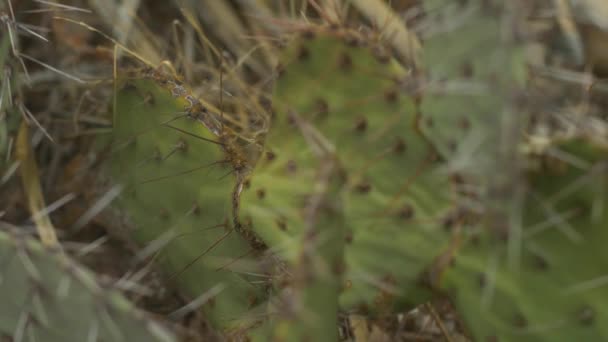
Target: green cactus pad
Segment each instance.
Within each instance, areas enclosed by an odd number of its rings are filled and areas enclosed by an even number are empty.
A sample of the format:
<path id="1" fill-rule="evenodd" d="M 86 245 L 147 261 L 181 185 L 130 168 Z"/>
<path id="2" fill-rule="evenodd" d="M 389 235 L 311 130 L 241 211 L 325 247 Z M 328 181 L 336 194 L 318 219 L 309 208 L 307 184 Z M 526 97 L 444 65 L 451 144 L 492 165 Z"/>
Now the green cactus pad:
<path id="1" fill-rule="evenodd" d="M 131 234 L 140 244 L 158 252 L 158 258 L 166 272 L 177 285 L 193 297 L 210 295 L 204 308 L 213 322 L 222 327 L 242 327 L 251 315 L 250 311 L 262 296 L 262 285 L 252 285 L 264 279 L 256 261 L 247 257 L 252 254 L 252 246 L 233 231 L 233 194 L 239 170 L 235 170 L 233 155 L 228 151 L 229 141 L 218 135 L 219 121 L 209 112 L 203 114 L 203 105 L 192 97 L 179 82 L 171 79 L 159 80 L 161 74 L 153 72 L 157 79 L 153 80 L 141 78 L 118 85 L 114 122 L 113 139 L 110 149 L 111 173 L 115 181 L 123 184 L 124 188 L 116 206 L 126 217 L 133 229 Z M 192 106 L 202 110 L 196 120 L 185 112 Z"/>
<path id="2" fill-rule="evenodd" d="M 451 170 L 472 175 L 478 179 L 504 172 L 504 166 L 510 166 L 499 159 L 508 158 L 515 145 L 509 145 L 519 134 L 516 127 L 525 121 L 525 117 L 516 111 L 517 101 L 524 97 L 519 91 L 526 78 L 526 67 L 523 48 L 514 36 L 517 30 L 523 30 L 518 21 L 525 17 L 524 13 L 513 7 L 522 5 L 513 2 L 473 0 L 464 2 L 445 0 L 425 0 L 424 4 L 428 14 L 423 50 L 423 57 L 425 81 L 421 93 L 421 128 L 433 142 L 442 156 L 450 160 Z"/>
<path id="3" fill-rule="evenodd" d="M 266 150 L 253 174 L 249 188 L 243 195 L 241 219 L 251 224 L 252 229 L 287 260 L 296 262 L 303 235 L 303 209 L 314 187 L 316 158 L 324 154 L 333 155 L 341 169 L 345 182 L 342 192 L 345 226 L 345 264 L 342 270 L 344 282 L 340 303 L 344 309 L 365 308 L 375 311 L 390 310 L 401 304 L 420 302 L 421 274 L 446 245 L 449 235 L 443 230 L 442 222 L 452 212 L 449 177 L 441 171 L 441 163 L 434 149 L 417 129 L 417 108 L 406 90 L 405 73 L 392 59 L 388 50 L 374 38 L 346 29 L 312 28 L 290 39 L 290 43 L 281 58 L 273 101 L 274 115 L 265 146 Z"/>
<path id="4" fill-rule="evenodd" d="M 302 210 L 303 233 L 301 243 L 296 249 L 297 253 L 296 259 L 289 269 L 289 279 L 286 286 L 272 303 L 270 321 L 273 328 L 269 336 L 275 341 L 338 341 L 338 324 L 339 296 L 342 286 L 342 272 L 344 261 L 344 218 L 342 214 L 340 194 L 344 182 L 333 156 L 327 154 L 327 158 L 320 158 L 317 164 L 317 170 L 314 185 L 311 190 L 309 199 Z"/>
<path id="5" fill-rule="evenodd" d="M 608 150 L 583 139 L 554 144 L 546 153 L 531 157 L 532 168 L 528 173 L 528 189 L 520 206 L 523 210 L 522 227 L 512 227 L 506 230 L 498 224 L 488 225 L 481 231 L 471 235 L 455 260 L 455 265 L 445 273 L 444 286 L 452 293 L 457 307 L 464 317 L 474 337 L 481 341 L 595 341 L 607 339 L 608 329 L 603 322 L 608 321 L 606 275 L 608 260 L 605 244 L 608 238 L 608 179 L 607 174 Z M 519 248 L 510 248 L 516 242 Z"/>
<path id="6" fill-rule="evenodd" d="M 0 339 L 7 338 L 16 341 L 78 342 L 85 341 L 174 341 L 174 339 L 163 327 L 149 320 L 116 291 L 100 288 L 93 275 L 70 260 L 58 250 L 49 250 L 36 241 L 4 232 L 0 232 L 0 304 Z"/>

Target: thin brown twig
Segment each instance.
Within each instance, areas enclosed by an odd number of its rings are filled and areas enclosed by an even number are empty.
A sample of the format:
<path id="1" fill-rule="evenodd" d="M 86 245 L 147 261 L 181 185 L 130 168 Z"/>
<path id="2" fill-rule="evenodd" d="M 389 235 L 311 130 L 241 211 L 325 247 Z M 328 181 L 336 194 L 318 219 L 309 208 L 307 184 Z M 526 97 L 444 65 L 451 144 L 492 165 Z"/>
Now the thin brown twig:
<path id="1" fill-rule="evenodd" d="M 454 342 L 450 334 L 444 324 L 441 318 L 430 303 L 426 303 L 425 306 L 431 315 L 433 319 L 438 326 L 447 342 Z"/>

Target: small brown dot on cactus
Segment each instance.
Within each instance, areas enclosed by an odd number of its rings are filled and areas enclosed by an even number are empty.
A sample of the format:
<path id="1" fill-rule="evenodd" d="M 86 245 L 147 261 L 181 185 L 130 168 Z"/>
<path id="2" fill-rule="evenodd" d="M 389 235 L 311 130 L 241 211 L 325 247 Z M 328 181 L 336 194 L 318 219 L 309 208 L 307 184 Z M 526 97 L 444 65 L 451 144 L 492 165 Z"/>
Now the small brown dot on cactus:
<path id="1" fill-rule="evenodd" d="M 398 91 L 395 89 L 391 89 L 387 91 L 386 91 L 384 95 L 384 97 L 385 101 L 391 104 L 395 104 L 398 100 L 399 94 L 398 96 Z"/>
<path id="2" fill-rule="evenodd" d="M 249 189 L 251 186 L 251 181 L 248 179 L 243 182 L 243 186 L 245 189 Z"/>
<path id="3" fill-rule="evenodd" d="M 359 193 L 364 194 L 366 194 L 370 192 L 372 187 L 370 183 L 365 181 L 364 181 L 362 182 L 361 182 L 355 186 L 355 190 Z"/>
<path id="4" fill-rule="evenodd" d="M 454 184 L 456 185 L 460 185 L 464 184 L 464 177 L 459 173 L 451 173 L 449 176 L 450 181 Z"/>
<path id="5" fill-rule="evenodd" d="M 474 67 L 472 63 L 467 61 L 461 66 L 461 73 L 463 77 L 467 78 L 471 78 L 474 74 Z"/>
<path id="6" fill-rule="evenodd" d="M 543 257 L 539 255 L 534 255 L 533 258 L 533 262 L 535 269 L 539 270 L 540 271 L 544 271 L 548 269 L 549 267 L 549 265 L 546 259 Z"/>
<path id="7" fill-rule="evenodd" d="M 434 126 L 434 122 L 432 117 L 425 117 L 425 118 L 424 122 L 427 127 L 429 127 L 429 128 Z"/>
<path id="8" fill-rule="evenodd" d="M 465 131 L 469 130 L 471 126 L 471 123 L 469 119 L 470 118 L 464 117 L 459 120 L 458 125 L 460 128 L 461 129 Z"/>
<path id="9" fill-rule="evenodd" d="M 258 199 L 263 199 L 265 198 L 266 192 L 264 189 L 259 189 L 256 191 L 256 195 Z"/>
<path id="10" fill-rule="evenodd" d="M 311 40 L 315 38 L 316 34 L 314 31 L 315 30 L 308 29 L 304 29 L 306 30 L 302 30 L 300 35 L 304 38 L 308 40 Z"/>
<path id="11" fill-rule="evenodd" d="M 156 101 L 156 100 L 153 94 L 149 92 L 144 95 L 144 99 L 143 100 L 145 105 L 151 106 L 155 105 Z"/>
<path id="12" fill-rule="evenodd" d="M 256 294 L 254 293 L 249 293 L 247 297 L 248 300 L 248 304 L 250 308 L 256 307 L 255 306 L 257 303 L 258 305 L 258 299 Z"/>
<path id="13" fill-rule="evenodd" d="M 518 328 L 522 329 L 526 327 L 527 327 L 528 323 L 527 319 L 520 313 L 518 313 L 514 316 L 513 321 L 513 323 L 516 328 Z"/>
<path id="14" fill-rule="evenodd" d="M 184 140 L 183 139 L 179 139 L 177 143 L 176 142 L 176 147 L 180 152 L 185 153 L 188 151 L 189 147 L 188 143 Z"/>
<path id="15" fill-rule="evenodd" d="M 340 56 L 338 60 L 338 67 L 342 70 L 347 71 L 352 69 L 353 62 L 351 56 L 345 52 L 343 52 Z"/>
<path id="16" fill-rule="evenodd" d="M 414 209 L 411 205 L 407 204 L 400 209 L 398 214 L 401 219 L 405 220 L 409 220 L 413 218 L 414 216 Z"/>
<path id="17" fill-rule="evenodd" d="M 407 146 L 403 138 L 397 138 L 393 146 L 393 152 L 400 155 L 404 153 L 406 149 Z"/>
<path id="18" fill-rule="evenodd" d="M 159 217 L 164 220 L 167 220 L 170 216 L 169 211 L 167 209 L 163 208 L 161 208 L 159 212 Z"/>
<path id="19" fill-rule="evenodd" d="M 480 288 L 485 288 L 487 284 L 487 276 L 483 273 L 479 273 L 477 277 L 477 283 Z"/>
<path id="20" fill-rule="evenodd" d="M 449 231 L 453 229 L 457 221 L 457 220 L 454 214 L 452 213 L 450 213 L 442 219 L 442 227 L 447 231 Z"/>
<path id="21" fill-rule="evenodd" d="M 442 161 L 442 157 L 435 151 L 432 151 L 430 152 L 429 161 L 433 163 L 437 163 Z"/>
<path id="22" fill-rule="evenodd" d="M 362 133 L 366 131 L 368 126 L 368 123 L 366 118 L 362 116 L 356 119 L 355 126 L 355 130 L 360 133 Z"/>
<path id="23" fill-rule="evenodd" d="M 271 151 L 267 151 L 265 154 L 267 162 L 268 161 L 272 161 L 276 159 L 276 155 L 275 153 Z"/>
<path id="24" fill-rule="evenodd" d="M 595 312 L 593 308 L 589 306 L 585 306 L 579 310 L 577 314 L 578 320 L 581 324 L 587 326 L 593 324 L 595 320 Z"/>
<path id="25" fill-rule="evenodd" d="M 199 204 L 196 202 L 194 202 L 192 206 L 192 214 L 195 216 L 199 216 L 201 212 L 201 208 Z"/>
<path id="26" fill-rule="evenodd" d="M 287 124 L 292 127 L 295 127 L 297 122 L 295 113 L 291 111 L 289 111 L 287 115 Z"/>
<path id="27" fill-rule="evenodd" d="M 278 63 L 275 69 L 276 74 L 278 78 L 282 77 L 285 73 L 285 68 L 283 64 L 279 63 Z"/>
<path id="28" fill-rule="evenodd" d="M 314 105 L 313 105 L 316 116 L 320 117 L 324 117 L 328 115 L 329 111 L 329 107 L 328 103 L 325 99 L 319 98 L 317 100 L 316 98 Z"/>
<path id="29" fill-rule="evenodd" d="M 302 46 L 298 49 L 297 58 L 301 61 L 307 60 L 310 56 L 310 52 L 307 47 Z"/>
<path id="30" fill-rule="evenodd" d="M 292 174 L 296 172 L 297 170 L 297 163 L 293 160 L 288 160 L 286 165 L 286 169 L 288 173 Z"/>
<path id="31" fill-rule="evenodd" d="M 332 269 L 334 274 L 337 275 L 341 275 L 345 273 L 347 265 L 346 264 L 343 260 L 338 260 L 333 264 Z"/>
<path id="32" fill-rule="evenodd" d="M 475 234 L 471 236 L 470 241 L 472 246 L 475 247 L 479 247 L 481 244 L 481 240 L 479 234 Z"/>
<path id="33" fill-rule="evenodd" d="M 281 219 L 277 219 L 275 222 L 278 228 L 282 231 L 286 231 L 287 229 L 287 224 L 284 219 L 280 218 Z"/>
<path id="34" fill-rule="evenodd" d="M 348 231 L 350 232 L 347 232 L 345 238 L 345 242 L 348 244 L 352 244 L 353 240 L 353 235 L 352 231 Z"/>

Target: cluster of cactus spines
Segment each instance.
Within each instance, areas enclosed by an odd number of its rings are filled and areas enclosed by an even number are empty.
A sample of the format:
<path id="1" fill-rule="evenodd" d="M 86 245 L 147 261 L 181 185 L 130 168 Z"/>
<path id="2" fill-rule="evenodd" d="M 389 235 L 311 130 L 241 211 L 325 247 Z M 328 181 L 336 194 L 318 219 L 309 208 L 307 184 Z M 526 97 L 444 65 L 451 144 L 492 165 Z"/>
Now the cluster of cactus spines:
<path id="1" fill-rule="evenodd" d="M 47 341 L 51 342 L 104 341 L 174 341 L 173 336 L 163 327 L 147 318 L 116 291 L 100 287 L 93 274 L 73 262 L 59 250 L 46 248 L 33 239 L 8 232 L 0 232 L 0 328 L 0 340 L 7 338 L 12 341 Z"/>
<path id="2" fill-rule="evenodd" d="M 423 272 L 448 244 L 449 234 L 443 228 L 443 222 L 453 213 L 449 176 L 441 171 L 442 163 L 434 148 L 418 129 L 417 122 L 418 114 L 414 99 L 405 90 L 406 74 L 392 58 L 389 51 L 376 37 L 345 28 L 310 27 L 294 37 L 281 58 L 273 99 L 273 116 L 265 144 L 265 153 L 259 161 L 242 200 L 241 218 L 286 260 L 297 263 L 298 249 L 304 242 L 303 209 L 314 185 L 319 154 L 328 153 L 336 159 L 345 180 L 342 190 L 343 212 L 345 223 L 344 265 L 333 267 L 344 278 L 340 301 L 342 308 L 378 312 L 421 301 L 420 292 L 425 292 Z"/>
<path id="3" fill-rule="evenodd" d="M 214 128 L 222 124 L 219 117 L 196 118 L 195 108 L 200 115 L 211 115 L 211 108 L 193 99 L 188 100 L 190 92 L 175 79 L 165 74 L 166 80 L 162 81 L 143 78 L 121 81 L 115 101 L 114 129 L 110 148 L 111 172 L 117 182 L 125 184 L 119 204 L 127 213 L 133 227 L 132 236 L 156 257 L 172 281 L 192 296 L 210 296 L 204 307 L 210 319 L 220 327 L 242 327 L 242 317 L 256 316 L 249 313 L 264 295 L 263 286 L 255 285 L 266 279 L 257 261 L 250 260 L 249 256 L 257 252 L 250 242 L 234 232 L 233 203 L 235 185 L 241 171 L 235 167 L 244 157 L 234 157 L 241 150 L 231 137 L 222 135 L 220 131 L 214 132 Z"/>

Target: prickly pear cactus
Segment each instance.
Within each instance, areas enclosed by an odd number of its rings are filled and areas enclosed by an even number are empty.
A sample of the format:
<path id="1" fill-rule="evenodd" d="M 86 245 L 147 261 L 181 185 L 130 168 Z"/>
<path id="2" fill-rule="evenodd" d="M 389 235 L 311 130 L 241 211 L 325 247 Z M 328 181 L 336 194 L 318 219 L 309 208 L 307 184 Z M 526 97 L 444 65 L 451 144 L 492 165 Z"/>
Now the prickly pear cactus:
<path id="1" fill-rule="evenodd" d="M 75 264 L 57 250 L 49 250 L 33 240 L 0 231 L 0 303 L 0 338 L 7 338 L 12 341 L 47 341 L 51 342 L 108 341 L 174 341 L 173 337 L 161 326 L 147 319 L 117 292 L 105 290 L 100 287 L 91 273 Z"/>
<path id="2" fill-rule="evenodd" d="M 339 301 L 342 308 L 382 311 L 421 301 L 425 291 L 423 276 L 425 269 L 447 244 L 449 235 L 441 225 L 452 212 L 449 177 L 441 169 L 442 163 L 434 148 L 417 128 L 417 109 L 404 81 L 406 74 L 393 60 L 388 50 L 375 38 L 351 30 L 313 27 L 292 38 L 281 58 L 273 101 L 274 114 L 265 145 L 265 152 L 260 159 L 242 199 L 241 219 L 281 256 L 297 265 L 299 246 L 305 244 L 304 209 L 310 200 L 318 168 L 316 160 L 322 155 L 331 155 L 339 166 L 344 182 L 341 192 L 345 228 L 342 241 L 330 239 L 332 228 L 319 227 L 319 246 L 323 246 L 323 234 L 327 234 L 327 248 L 344 249 L 344 263 L 331 265 L 327 270 L 343 280 Z"/>
<path id="3" fill-rule="evenodd" d="M 527 121 L 524 90 L 525 65 L 521 45 L 515 38 L 525 32 L 525 26 L 517 19 L 526 17 L 524 2 L 480 1 L 455 2 L 439 0 L 426 2 L 435 10 L 436 30 L 426 42 L 424 59 L 430 76 L 430 94 L 423 97 L 422 113 L 431 119 L 422 128 L 445 155 L 452 154 L 452 167 L 463 173 L 468 191 L 462 191 L 462 201 L 475 218 L 461 225 L 455 243 L 455 256 L 438 283 L 452 298 L 475 340 L 484 341 L 549 341 L 604 340 L 607 332 L 601 322 L 606 320 L 603 302 L 608 294 L 603 286 L 606 260 L 601 244 L 606 238 L 606 147 L 586 139 L 568 139 L 551 142 L 542 153 L 525 155 L 525 144 L 521 132 Z M 445 132 L 464 117 L 470 132 L 456 140 L 446 139 Z"/>
<path id="4" fill-rule="evenodd" d="M 234 141 L 220 133 L 221 125 L 218 115 L 213 114 L 211 108 L 192 97 L 190 91 L 177 80 L 157 70 L 149 70 L 119 86 L 115 100 L 114 130 L 110 147 L 111 174 L 116 182 L 125 185 L 116 206 L 130 223 L 132 236 L 152 255 L 156 256 L 171 280 L 192 297 L 201 296 L 204 309 L 218 326 L 235 328 L 247 325 L 248 317 L 255 317 L 255 313 L 249 313 L 263 295 L 263 286 L 253 284 L 263 272 L 258 266 L 258 261 L 250 258 L 252 248 L 247 241 L 234 231 L 232 206 L 235 199 L 235 185 L 242 169 L 235 166 L 242 160 L 231 147 Z"/>
<path id="5" fill-rule="evenodd" d="M 607 236 L 607 177 L 608 149 L 584 138 L 553 143 L 544 153 L 530 156 L 530 168 L 526 174 L 527 188 L 519 203 L 520 211 L 514 214 L 519 216 L 502 222 L 520 222 L 519 226 L 503 227 L 500 222 L 487 222 L 481 230 L 468 233 L 466 243 L 455 260 L 455 265 L 444 274 L 444 286 L 452 293 L 457 307 L 467 322 L 472 334 L 479 340 L 498 341 L 566 341 L 581 340 L 596 341 L 605 339 L 608 331 L 602 322 L 606 321 L 608 313 L 604 308 L 607 296 L 605 269 L 608 259 L 604 246 Z"/>
<path id="6" fill-rule="evenodd" d="M 356 310 L 383 313 L 423 302 L 434 289 L 450 294 L 475 339 L 506 340 L 601 339 L 605 332 L 597 323 L 602 317 L 602 251 L 604 213 L 605 149 L 595 142 L 574 139 L 553 143 L 550 149 L 535 155 L 522 153 L 522 128 L 528 120 L 525 91 L 526 70 L 520 38 L 526 37 L 520 18 L 526 18 L 524 2 L 425 0 L 431 30 L 424 33 L 424 67 L 417 70 L 403 70 L 375 35 L 338 27 L 310 27 L 296 33 L 282 53 L 272 101 L 273 112 L 263 149 L 245 123 L 235 130 L 234 121 L 248 122 L 249 116 L 222 118 L 217 110 L 195 98 L 181 82 L 155 71 L 120 85 L 116 98 L 113 140 L 110 150 L 113 177 L 125 184 L 118 205 L 135 228 L 131 234 L 160 260 L 177 284 L 202 300 L 211 319 L 224 329 L 235 329 L 256 340 L 336 340 L 338 310 Z M 574 259 L 579 261 L 575 270 L 567 269 Z M 269 318 L 261 326 L 253 317 Z"/>

